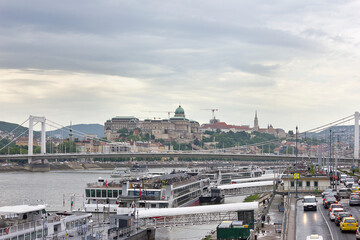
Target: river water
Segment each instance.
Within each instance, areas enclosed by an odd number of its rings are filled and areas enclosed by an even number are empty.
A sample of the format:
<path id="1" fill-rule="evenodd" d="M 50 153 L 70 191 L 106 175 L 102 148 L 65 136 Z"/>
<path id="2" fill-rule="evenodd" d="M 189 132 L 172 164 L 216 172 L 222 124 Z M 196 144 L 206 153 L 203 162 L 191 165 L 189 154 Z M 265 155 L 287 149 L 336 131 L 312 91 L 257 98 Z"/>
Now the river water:
<path id="1" fill-rule="evenodd" d="M 90 182 L 96 182 L 100 176 L 105 179 L 110 179 L 111 171 L 97 170 L 99 171 L 55 171 L 42 173 L 20 172 L 0 173 L 0 206 L 15 205 L 31 203 L 47 203 L 47 210 L 70 210 L 70 196 L 76 195 L 75 208 L 82 208 L 85 199 L 84 194 L 86 184 Z M 217 224 L 211 224 L 209 225 L 186 226 L 169 228 L 159 228 L 156 232 L 156 239 L 167 239 L 171 240 L 190 239 L 201 239 L 207 234 L 216 229 Z M 225 203 L 242 202 L 245 197 L 234 197 L 225 199 Z M 160 171 L 163 169 L 152 169 L 150 171 Z"/>

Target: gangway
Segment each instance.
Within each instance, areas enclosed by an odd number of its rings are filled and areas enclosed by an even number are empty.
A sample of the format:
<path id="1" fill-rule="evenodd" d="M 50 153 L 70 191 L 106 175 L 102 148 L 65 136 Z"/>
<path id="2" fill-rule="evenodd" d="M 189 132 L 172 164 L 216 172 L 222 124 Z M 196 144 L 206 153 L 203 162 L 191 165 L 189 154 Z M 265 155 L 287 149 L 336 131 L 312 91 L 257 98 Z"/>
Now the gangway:
<path id="1" fill-rule="evenodd" d="M 239 203 L 225 204 L 206 206 L 185 207 L 177 208 L 149 209 L 137 209 L 135 217 L 138 225 L 146 227 L 164 227 L 184 225 L 192 224 L 193 225 L 207 224 L 213 222 L 218 222 L 238 219 L 238 212 L 241 211 L 258 210 L 258 202 L 253 202 L 249 203 Z"/>
<path id="2" fill-rule="evenodd" d="M 259 177 L 245 178 L 237 179 L 233 179 L 231 182 L 234 184 L 239 183 L 256 182 L 264 181 L 275 180 L 279 180 L 283 174 L 276 174 L 276 176 L 273 175 L 275 174 L 265 174 Z"/>
<path id="3" fill-rule="evenodd" d="M 261 181 L 259 182 L 250 182 L 244 183 L 230 184 L 217 186 L 217 188 L 222 190 L 224 195 L 249 195 L 257 193 L 263 193 L 272 191 L 274 186 L 274 182 L 272 181 Z"/>

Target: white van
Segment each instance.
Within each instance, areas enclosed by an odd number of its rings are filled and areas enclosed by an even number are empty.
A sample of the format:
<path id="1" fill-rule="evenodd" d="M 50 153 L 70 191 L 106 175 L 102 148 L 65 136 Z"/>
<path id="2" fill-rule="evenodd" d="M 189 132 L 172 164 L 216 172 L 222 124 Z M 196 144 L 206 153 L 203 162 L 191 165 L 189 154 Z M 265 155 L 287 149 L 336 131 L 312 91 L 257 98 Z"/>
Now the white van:
<path id="1" fill-rule="evenodd" d="M 317 201 L 315 196 L 304 196 L 303 205 L 304 203 L 303 208 L 304 206 L 304 211 L 309 210 L 315 210 L 316 212 L 317 208 Z"/>

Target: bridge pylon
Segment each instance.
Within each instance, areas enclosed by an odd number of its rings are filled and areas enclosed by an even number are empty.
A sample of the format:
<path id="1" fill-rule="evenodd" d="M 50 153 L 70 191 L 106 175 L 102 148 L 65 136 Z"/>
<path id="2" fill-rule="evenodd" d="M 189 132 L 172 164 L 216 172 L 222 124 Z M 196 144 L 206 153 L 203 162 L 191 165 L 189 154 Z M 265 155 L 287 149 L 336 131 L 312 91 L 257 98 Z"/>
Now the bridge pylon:
<path id="1" fill-rule="evenodd" d="M 46 119 L 45 117 L 41 117 L 29 115 L 29 128 L 28 147 L 28 162 L 30 165 L 32 161 L 33 151 L 33 131 L 34 123 L 42 122 L 41 123 L 41 154 L 45 154 L 46 152 Z"/>
<path id="2" fill-rule="evenodd" d="M 357 160 L 359 159 L 359 119 L 360 115 L 359 112 L 355 112 L 354 117 L 355 122 L 354 125 L 354 159 Z"/>

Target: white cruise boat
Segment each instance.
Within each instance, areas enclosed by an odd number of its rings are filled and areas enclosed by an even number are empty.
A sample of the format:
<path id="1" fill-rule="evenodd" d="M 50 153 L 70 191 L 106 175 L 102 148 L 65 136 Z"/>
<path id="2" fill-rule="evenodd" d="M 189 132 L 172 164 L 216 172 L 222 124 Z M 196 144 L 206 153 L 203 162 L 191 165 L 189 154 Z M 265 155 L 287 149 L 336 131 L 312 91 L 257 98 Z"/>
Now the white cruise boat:
<path id="1" fill-rule="evenodd" d="M 130 168 L 115 168 L 112 172 L 110 176 L 112 177 L 110 178 L 119 178 L 130 177 L 131 175 Z"/>
<path id="2" fill-rule="evenodd" d="M 88 239 L 91 235 L 91 226 L 92 222 L 90 219 L 92 215 L 89 213 L 78 213 L 56 212 L 47 212 L 45 209 L 45 205 L 19 205 L 15 206 L 8 206 L 0 207 L 0 240 L 15 240 L 50 239 Z"/>
<path id="3" fill-rule="evenodd" d="M 176 173 L 152 177 L 116 182 L 107 182 L 100 178 L 98 182 L 88 184 L 85 190 L 86 197 L 85 212 L 107 212 L 121 214 L 126 214 L 132 211 L 134 207 L 141 208 L 165 208 L 182 207 L 198 205 L 200 196 L 209 190 L 210 180 L 208 177 L 199 175 L 193 176 L 186 173 Z"/>

